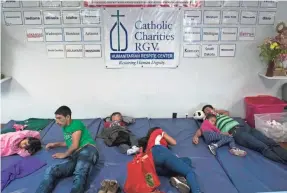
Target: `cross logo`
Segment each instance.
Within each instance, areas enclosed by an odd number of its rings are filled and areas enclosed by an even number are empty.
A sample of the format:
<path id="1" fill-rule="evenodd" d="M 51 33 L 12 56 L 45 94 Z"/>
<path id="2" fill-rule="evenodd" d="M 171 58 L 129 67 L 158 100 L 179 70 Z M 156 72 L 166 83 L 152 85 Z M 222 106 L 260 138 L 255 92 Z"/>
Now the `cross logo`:
<path id="1" fill-rule="evenodd" d="M 126 51 L 128 47 L 128 34 L 126 29 L 120 20 L 120 17 L 125 17 L 125 15 L 120 15 L 119 10 L 117 10 L 117 14 L 115 15 L 111 15 L 111 17 L 116 17 L 117 20 L 113 26 L 110 31 L 110 47 L 112 51 Z M 123 31 L 125 39 L 124 45 L 121 45 L 121 34 Z M 116 36 L 117 38 L 117 42 L 114 42 L 113 37 Z"/>

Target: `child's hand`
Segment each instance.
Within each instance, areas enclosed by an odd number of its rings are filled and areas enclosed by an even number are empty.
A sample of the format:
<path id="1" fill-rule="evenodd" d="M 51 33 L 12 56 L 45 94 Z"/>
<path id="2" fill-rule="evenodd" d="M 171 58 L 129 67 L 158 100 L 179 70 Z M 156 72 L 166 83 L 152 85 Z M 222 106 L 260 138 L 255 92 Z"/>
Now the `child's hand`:
<path id="1" fill-rule="evenodd" d="M 52 157 L 56 159 L 63 159 L 67 157 L 66 153 L 55 153 L 57 154 L 53 154 Z"/>
<path id="2" fill-rule="evenodd" d="M 198 144 L 199 142 L 199 138 L 196 136 L 194 136 L 192 141 L 193 141 L 194 144 Z"/>
<path id="3" fill-rule="evenodd" d="M 56 144 L 54 143 L 48 143 L 46 146 L 46 148 L 47 150 L 52 149 L 56 147 Z"/>

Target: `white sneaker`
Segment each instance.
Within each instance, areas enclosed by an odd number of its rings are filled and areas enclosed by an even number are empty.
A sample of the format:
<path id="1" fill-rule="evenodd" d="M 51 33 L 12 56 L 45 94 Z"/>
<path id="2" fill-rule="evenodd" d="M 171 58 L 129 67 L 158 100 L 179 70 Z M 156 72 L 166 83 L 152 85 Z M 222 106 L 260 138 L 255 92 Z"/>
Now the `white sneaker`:
<path id="1" fill-rule="evenodd" d="M 127 150 L 127 155 L 131 155 L 136 154 L 138 150 L 134 149 L 135 148 L 131 148 Z"/>
<path id="2" fill-rule="evenodd" d="M 138 152 L 140 149 L 140 148 L 136 146 L 132 146 L 132 149 L 134 149 Z"/>

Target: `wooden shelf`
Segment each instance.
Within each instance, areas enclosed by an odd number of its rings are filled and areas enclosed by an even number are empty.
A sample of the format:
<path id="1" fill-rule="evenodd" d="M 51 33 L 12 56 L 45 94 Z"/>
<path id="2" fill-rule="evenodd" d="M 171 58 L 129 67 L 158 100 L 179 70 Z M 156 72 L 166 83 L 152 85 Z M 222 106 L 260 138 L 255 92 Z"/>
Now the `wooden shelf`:
<path id="1" fill-rule="evenodd" d="M 3 79 L 1 79 L 0 85 L 1 84 L 12 79 L 12 77 L 7 77 Z"/>
<path id="2" fill-rule="evenodd" d="M 287 80 L 287 76 L 276 76 L 270 77 L 263 75 L 265 74 L 259 73 L 258 74 L 259 76 L 265 78 L 265 79 L 276 80 Z"/>

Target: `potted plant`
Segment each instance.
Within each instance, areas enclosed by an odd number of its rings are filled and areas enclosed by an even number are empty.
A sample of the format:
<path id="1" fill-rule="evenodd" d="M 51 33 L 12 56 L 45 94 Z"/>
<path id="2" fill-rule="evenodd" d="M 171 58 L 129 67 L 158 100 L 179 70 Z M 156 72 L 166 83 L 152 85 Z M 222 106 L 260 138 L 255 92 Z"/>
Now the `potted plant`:
<path id="1" fill-rule="evenodd" d="M 279 23 L 277 26 L 277 30 L 278 34 L 276 37 L 272 38 L 267 38 L 262 45 L 259 46 L 260 50 L 260 55 L 259 55 L 266 63 L 267 61 L 268 68 L 267 66 L 266 76 L 271 77 L 274 75 L 274 71 L 276 66 L 283 66 L 281 65 L 287 58 L 287 41 L 286 43 L 287 37 L 287 28 L 286 28 L 284 23 Z M 286 72 L 284 68 L 284 74 L 282 75 L 286 76 Z M 279 25 L 283 25 L 283 28 L 282 27 L 282 26 Z M 282 29 L 279 29 L 281 27 Z"/>

